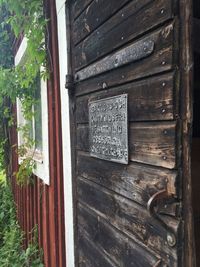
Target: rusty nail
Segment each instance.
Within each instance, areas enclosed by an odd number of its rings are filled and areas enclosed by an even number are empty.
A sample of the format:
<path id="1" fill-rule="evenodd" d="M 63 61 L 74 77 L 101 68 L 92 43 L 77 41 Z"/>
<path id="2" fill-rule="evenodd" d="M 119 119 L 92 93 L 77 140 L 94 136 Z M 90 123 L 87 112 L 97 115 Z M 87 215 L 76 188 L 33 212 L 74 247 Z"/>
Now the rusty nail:
<path id="1" fill-rule="evenodd" d="M 104 81 L 102 85 L 103 89 L 107 88 L 107 85 Z"/>
<path id="2" fill-rule="evenodd" d="M 167 236 L 167 242 L 170 247 L 174 247 L 176 244 L 176 239 L 174 235 L 168 233 Z"/>

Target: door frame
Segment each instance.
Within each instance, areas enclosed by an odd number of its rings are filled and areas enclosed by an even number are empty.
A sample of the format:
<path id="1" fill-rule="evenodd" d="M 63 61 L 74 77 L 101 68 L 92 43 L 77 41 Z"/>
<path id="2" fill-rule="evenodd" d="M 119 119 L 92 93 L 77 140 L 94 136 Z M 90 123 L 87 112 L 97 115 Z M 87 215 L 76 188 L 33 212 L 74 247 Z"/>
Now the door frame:
<path id="1" fill-rule="evenodd" d="M 195 246 L 194 239 L 193 213 L 192 206 L 192 187 L 191 164 L 191 149 L 193 110 L 193 98 L 192 94 L 193 90 L 193 54 L 192 31 L 192 24 L 193 14 L 192 10 L 193 6 L 193 0 L 179 0 L 180 20 L 180 63 L 179 61 L 180 69 L 180 86 L 181 90 L 180 99 L 180 105 L 182 140 L 181 139 L 182 151 L 182 165 L 181 163 L 182 171 L 182 178 L 183 184 L 182 188 L 183 204 L 183 216 L 184 222 L 183 227 L 184 241 L 184 245 L 182 261 L 183 266 L 190 267 L 196 266 Z"/>

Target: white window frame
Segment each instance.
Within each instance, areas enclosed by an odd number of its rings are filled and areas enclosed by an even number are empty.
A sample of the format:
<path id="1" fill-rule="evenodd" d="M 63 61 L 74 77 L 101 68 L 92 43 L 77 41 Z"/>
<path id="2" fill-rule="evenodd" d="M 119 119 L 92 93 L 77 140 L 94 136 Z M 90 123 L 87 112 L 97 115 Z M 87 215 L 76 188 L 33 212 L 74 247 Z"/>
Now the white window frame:
<path id="1" fill-rule="evenodd" d="M 43 180 L 45 184 L 50 185 L 49 163 L 49 133 L 48 124 L 49 126 L 48 119 L 48 103 L 47 86 L 47 82 L 42 79 L 41 80 L 41 103 L 42 125 L 42 152 L 37 154 L 37 150 L 34 157 L 33 158 L 35 162 L 36 167 L 34 169 L 33 173 L 38 177 Z M 15 57 L 15 66 L 22 64 L 23 66 L 23 62 L 26 54 L 27 44 L 27 39 L 28 38 L 24 37 L 21 44 Z M 18 127 L 25 124 L 25 120 L 22 113 L 22 106 L 20 100 L 17 98 L 16 102 L 17 106 L 17 123 Z M 19 130 L 18 133 L 18 146 L 22 145 L 23 143 L 22 135 Z M 19 164 L 23 159 L 19 157 L 18 160 Z"/>

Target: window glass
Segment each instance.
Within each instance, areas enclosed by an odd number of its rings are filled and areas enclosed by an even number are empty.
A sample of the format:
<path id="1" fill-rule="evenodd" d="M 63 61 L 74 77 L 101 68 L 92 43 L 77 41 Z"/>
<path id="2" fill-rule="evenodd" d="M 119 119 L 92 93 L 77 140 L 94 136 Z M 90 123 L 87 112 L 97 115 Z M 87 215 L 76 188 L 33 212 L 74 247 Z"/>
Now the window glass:
<path id="1" fill-rule="evenodd" d="M 36 85 L 35 92 L 35 98 L 36 102 L 34 105 L 34 122 L 35 140 L 35 148 L 38 150 L 42 151 L 43 146 L 42 143 L 42 117 L 41 100 L 41 85 L 40 76 L 39 74 L 36 80 L 35 87 Z"/>

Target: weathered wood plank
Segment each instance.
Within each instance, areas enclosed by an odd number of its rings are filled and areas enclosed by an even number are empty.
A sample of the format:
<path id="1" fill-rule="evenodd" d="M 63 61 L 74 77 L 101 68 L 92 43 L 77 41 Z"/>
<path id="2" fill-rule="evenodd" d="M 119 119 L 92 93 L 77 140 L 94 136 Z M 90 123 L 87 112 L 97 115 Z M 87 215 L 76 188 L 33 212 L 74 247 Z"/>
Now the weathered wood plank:
<path id="1" fill-rule="evenodd" d="M 95 0 L 73 0 L 74 3 L 73 4 L 71 9 L 72 11 L 72 19 L 75 20 L 87 7 L 90 3 L 94 1 Z"/>
<path id="2" fill-rule="evenodd" d="M 95 243 L 94 243 L 88 238 L 86 233 L 80 229 L 79 232 L 79 240 L 78 238 L 79 251 L 78 266 L 81 267 L 120 267 L 120 266 L 116 264 L 114 265 L 108 257 L 97 248 Z"/>
<path id="3" fill-rule="evenodd" d="M 137 162 L 146 163 L 157 166 L 160 166 L 172 169 L 176 167 L 176 123 L 172 122 L 170 123 L 166 122 L 161 124 L 155 123 L 138 123 L 130 125 L 130 137 L 129 144 L 131 153 L 130 154 L 130 159 Z"/>
<path id="4" fill-rule="evenodd" d="M 131 123 L 129 127 L 129 138 L 130 160 L 133 161 L 167 168 L 172 169 L 176 167 L 176 122 L 162 122 L 148 123 L 144 123 Z M 88 125 L 78 125 L 77 130 L 77 149 L 88 152 L 89 150 L 89 130 Z"/>
<path id="5" fill-rule="evenodd" d="M 174 105 L 173 100 L 174 78 L 174 74 L 170 73 L 161 76 L 127 84 L 107 90 L 102 90 L 101 92 L 95 93 L 81 97 L 77 98 L 76 107 L 76 117 L 77 123 L 88 123 L 88 102 L 90 101 L 113 96 L 123 94 L 123 93 L 128 94 L 128 109 L 129 121 L 142 121 L 165 120 L 170 120 L 174 119 Z M 163 114 L 162 109 L 166 109 Z"/>
<path id="6" fill-rule="evenodd" d="M 182 186 L 183 196 L 183 213 L 182 213 L 184 224 L 184 228 L 180 234 L 183 241 L 181 258 L 182 256 L 182 263 L 179 265 L 185 267 L 189 266 L 194 267 L 196 266 L 195 244 L 193 222 L 193 216 L 194 216 L 191 204 L 192 202 L 192 188 L 191 165 L 191 151 L 192 121 L 192 113 L 193 107 L 192 103 L 193 83 L 193 59 L 192 36 L 192 8 L 193 0 L 183 0 L 179 2 L 180 12 L 180 29 L 179 33 L 180 39 L 179 55 L 180 59 L 179 65 L 180 77 L 180 86 L 181 90 L 180 99 L 175 99 L 180 101 L 180 112 L 181 120 L 179 140 L 181 143 L 180 153 L 182 166 L 181 171 Z"/>
<path id="7" fill-rule="evenodd" d="M 88 153 L 89 149 L 89 128 L 88 124 L 86 125 L 79 125 L 77 128 L 76 135 L 77 135 L 76 137 L 77 141 L 76 146 L 78 150 L 87 151 Z"/>
<path id="8" fill-rule="evenodd" d="M 108 0 L 110 1 L 104 0 L 100 0 L 98 1 L 93 1 L 88 7 L 79 17 L 75 22 L 73 28 L 73 39 L 75 45 L 87 36 L 92 32 L 100 25 L 115 13 L 128 2 L 131 0 Z"/>
<path id="9" fill-rule="evenodd" d="M 174 262 L 176 262 L 177 256 L 176 251 L 176 247 L 172 248 L 169 248 L 166 242 L 167 234 L 167 230 L 156 220 L 150 216 L 146 209 L 139 205 L 111 191 L 109 191 L 97 185 L 79 177 L 78 182 L 78 198 L 81 203 L 103 218 L 108 222 L 124 233 L 137 242 L 142 244 L 152 250 L 161 255 L 162 258 L 169 263 L 169 266 L 173 266 Z M 172 228 L 175 233 L 177 233 L 179 224 L 177 220 L 167 216 L 165 216 L 165 221 L 168 226 Z"/>
<path id="10" fill-rule="evenodd" d="M 77 174 L 82 177 L 90 180 L 100 185 L 118 193 L 125 197 L 130 199 L 145 207 L 148 201 L 152 195 L 161 190 L 167 188 L 167 182 L 174 183 L 177 179 L 177 172 L 171 171 L 166 170 L 143 165 L 137 164 L 132 163 L 127 166 L 120 164 L 109 162 L 105 163 L 104 161 L 90 157 L 89 154 L 83 153 L 78 153 L 77 160 Z M 174 212 L 174 216 L 176 215 Z"/>
<path id="11" fill-rule="evenodd" d="M 133 1 L 109 20 L 93 33 L 74 49 L 74 59 L 75 69 L 77 70 L 97 60 L 98 58 L 110 53 L 113 50 L 125 44 L 129 41 L 144 33 L 149 30 L 163 22 L 173 17 L 172 4 L 172 0 L 163 0 L 157 1 L 145 0 L 141 1 L 137 0 L 138 1 Z M 150 2 L 147 6 L 146 4 Z"/>
<path id="12" fill-rule="evenodd" d="M 154 266 L 158 262 L 159 258 L 155 256 L 155 253 L 151 252 L 145 248 L 133 241 L 115 228 L 110 225 L 104 220 L 99 216 L 95 216 L 95 214 L 86 209 L 83 205 L 79 204 L 79 219 L 78 217 L 80 235 L 81 234 L 85 236 L 87 235 L 89 240 L 93 242 L 98 249 L 100 251 L 104 252 L 113 262 L 113 266 L 146 267 L 150 267 Z M 90 256 L 94 258 L 95 254 Z"/>
<path id="13" fill-rule="evenodd" d="M 155 43 L 155 49 L 153 54 L 147 58 L 144 59 L 131 64 L 126 65 L 120 68 L 114 69 L 108 73 L 101 74 L 95 78 L 89 79 L 76 84 L 76 93 L 77 95 L 86 93 L 104 88 L 108 88 L 111 87 L 141 78 L 149 76 L 166 71 L 172 69 L 174 64 L 175 64 L 173 56 L 173 49 L 174 51 L 173 43 L 174 37 L 173 39 L 174 29 L 175 25 L 172 23 L 148 35 Z"/>

